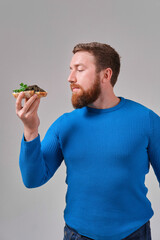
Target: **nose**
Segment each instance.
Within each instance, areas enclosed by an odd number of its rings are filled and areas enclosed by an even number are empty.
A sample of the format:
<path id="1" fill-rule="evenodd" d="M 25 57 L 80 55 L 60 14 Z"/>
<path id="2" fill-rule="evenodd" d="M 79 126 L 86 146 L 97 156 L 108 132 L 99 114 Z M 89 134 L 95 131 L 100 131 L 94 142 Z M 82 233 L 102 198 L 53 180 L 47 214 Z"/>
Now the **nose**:
<path id="1" fill-rule="evenodd" d="M 71 72 L 68 78 L 68 82 L 73 83 L 73 82 L 77 82 L 77 81 L 74 71 L 71 71 Z"/>

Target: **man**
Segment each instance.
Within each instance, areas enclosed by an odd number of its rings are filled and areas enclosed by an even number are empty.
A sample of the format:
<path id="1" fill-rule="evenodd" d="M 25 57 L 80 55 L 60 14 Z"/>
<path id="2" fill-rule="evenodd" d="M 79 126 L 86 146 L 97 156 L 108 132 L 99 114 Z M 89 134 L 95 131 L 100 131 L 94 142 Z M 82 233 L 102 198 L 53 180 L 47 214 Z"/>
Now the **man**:
<path id="1" fill-rule="evenodd" d="M 151 239 L 150 220 L 154 213 L 150 202 L 146 196 L 148 190 L 144 183 L 145 179 L 145 175 L 149 172 L 150 162 L 160 184 L 160 117 L 151 110 L 137 102 L 121 97 L 114 96 L 113 88 L 117 80 L 120 69 L 120 56 L 110 45 L 93 42 L 94 43 L 77 44 L 73 50 L 73 56 L 70 65 L 70 74 L 68 79 L 72 92 L 72 104 L 75 109 L 71 112 L 65 113 L 56 120 L 48 130 L 44 138 L 41 143 L 38 128 L 40 122 L 37 113 L 37 111 L 40 101 L 35 95 L 25 102 L 23 108 L 21 104 L 23 93 L 18 97 L 16 104 L 16 113 L 22 121 L 24 125 L 24 134 L 22 139 L 19 163 L 24 184 L 29 188 L 34 188 L 46 183 L 54 174 L 64 159 L 67 169 L 66 183 L 68 186 L 66 197 L 66 207 L 64 211 L 64 217 L 66 224 L 64 228 L 64 240 L 75 239 L 115 240 L 126 239 Z"/>

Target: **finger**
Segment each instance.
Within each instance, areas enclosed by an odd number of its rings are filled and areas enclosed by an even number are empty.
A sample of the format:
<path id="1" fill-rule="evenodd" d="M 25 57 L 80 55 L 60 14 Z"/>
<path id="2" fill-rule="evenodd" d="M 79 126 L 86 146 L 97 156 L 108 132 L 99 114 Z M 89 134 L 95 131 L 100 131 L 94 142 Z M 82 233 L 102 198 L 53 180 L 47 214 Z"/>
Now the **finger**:
<path id="1" fill-rule="evenodd" d="M 25 104 L 27 102 L 29 98 L 25 98 Z"/>
<path id="2" fill-rule="evenodd" d="M 16 102 L 16 111 L 20 111 L 22 108 L 22 100 L 24 96 L 24 92 L 21 92 L 18 96 Z"/>
<path id="3" fill-rule="evenodd" d="M 31 106 L 37 98 L 37 96 L 35 93 L 32 97 L 27 100 L 25 100 L 25 103 L 23 109 L 24 112 L 27 112 Z"/>
<path id="4" fill-rule="evenodd" d="M 29 109 L 28 110 L 28 111 L 26 115 L 29 114 L 33 114 L 31 113 L 36 112 L 39 106 L 40 102 L 40 98 L 39 98 L 37 99 L 36 99 Z"/>

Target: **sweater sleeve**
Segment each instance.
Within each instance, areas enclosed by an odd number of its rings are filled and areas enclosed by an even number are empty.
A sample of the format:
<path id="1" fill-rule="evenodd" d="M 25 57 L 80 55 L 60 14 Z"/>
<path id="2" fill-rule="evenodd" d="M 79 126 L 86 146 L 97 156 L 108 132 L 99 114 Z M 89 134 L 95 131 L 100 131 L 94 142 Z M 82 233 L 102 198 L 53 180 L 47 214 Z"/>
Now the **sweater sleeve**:
<path id="1" fill-rule="evenodd" d="M 61 148 L 59 136 L 59 130 L 60 128 L 62 115 L 61 117 L 56 120 L 50 127 L 41 143 L 40 139 L 40 135 L 39 135 L 34 139 L 31 141 L 25 141 L 24 136 L 24 134 L 21 142 L 21 146 L 19 160 L 19 164 L 23 182 L 26 187 L 29 188 L 33 188 L 38 187 L 46 183 L 54 174 L 61 164 L 63 160 L 63 154 Z"/>
<path id="2" fill-rule="evenodd" d="M 149 160 L 152 166 L 156 176 L 159 183 L 159 188 L 160 186 L 160 118 L 156 113 L 151 110 L 149 111 L 150 123 L 150 135 L 148 147 L 148 152 Z"/>

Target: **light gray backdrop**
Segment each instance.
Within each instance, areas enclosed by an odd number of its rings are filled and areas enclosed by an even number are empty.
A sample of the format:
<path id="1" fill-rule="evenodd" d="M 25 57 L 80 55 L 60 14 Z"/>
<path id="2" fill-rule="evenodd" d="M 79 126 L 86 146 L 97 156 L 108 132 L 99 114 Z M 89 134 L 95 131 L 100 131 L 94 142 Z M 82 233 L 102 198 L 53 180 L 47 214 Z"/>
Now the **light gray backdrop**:
<path id="1" fill-rule="evenodd" d="M 160 0 L 137 0 L 133 1 L 129 0 L 83 0 L 79 1 L 75 0 L 0 0 L 0 70 L 1 92 L 0 97 L 1 109 L 0 140 L 0 151 L 1 155 L 0 166 L 0 240 L 7 240 L 62 240 L 64 223 L 63 216 L 63 211 L 65 207 L 65 195 L 67 187 L 65 183 L 66 169 L 63 163 L 54 176 L 46 185 L 36 189 L 26 189 L 22 182 L 18 163 L 20 146 L 23 130 L 22 124 L 15 113 L 15 100 L 12 95 L 12 90 L 18 87 L 21 82 L 29 84 L 37 84 L 48 91 L 48 98 L 42 99 L 39 109 L 39 113 L 41 124 L 39 130 L 42 139 L 49 126 L 62 114 L 73 110 L 71 103 L 71 92 L 67 79 L 69 72 L 69 65 L 72 55 L 72 50 L 75 44 L 83 42 L 97 41 L 110 44 L 120 53 L 122 65 L 120 75 L 114 90 L 116 95 L 125 97 L 141 103 L 160 115 L 159 105 L 160 101 L 159 91 L 160 87 L 159 74 L 160 58 L 160 33 L 159 29 L 160 17 Z M 146 185 L 149 190 L 148 195 L 155 213 L 151 220 L 153 240 L 160 240 L 160 189 L 152 168 L 146 178 Z"/>

